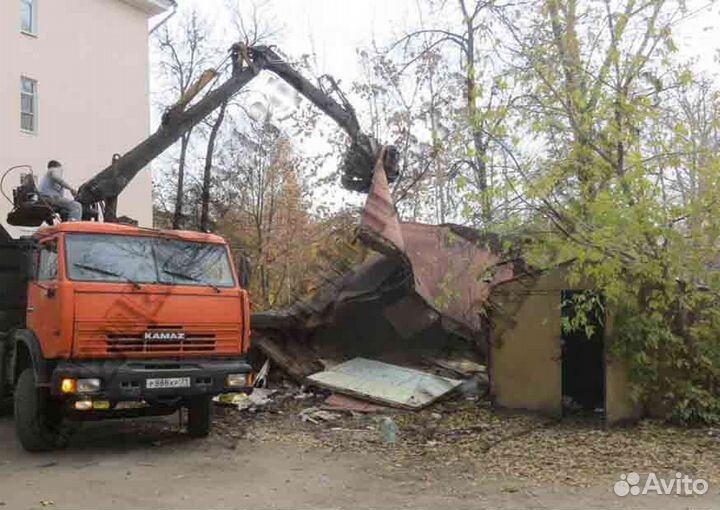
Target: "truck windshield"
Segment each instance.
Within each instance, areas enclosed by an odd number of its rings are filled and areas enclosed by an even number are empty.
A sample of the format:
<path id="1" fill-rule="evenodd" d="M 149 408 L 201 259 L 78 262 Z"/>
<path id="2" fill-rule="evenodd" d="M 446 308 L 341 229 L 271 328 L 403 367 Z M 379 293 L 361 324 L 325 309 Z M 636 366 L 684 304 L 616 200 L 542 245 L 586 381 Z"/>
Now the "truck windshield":
<path id="1" fill-rule="evenodd" d="M 100 234 L 69 234 L 66 238 L 67 273 L 70 279 L 80 281 L 129 282 L 136 284 L 151 283 L 220 287 L 233 287 L 234 281 L 226 248 L 222 245 L 163 238 Z"/>

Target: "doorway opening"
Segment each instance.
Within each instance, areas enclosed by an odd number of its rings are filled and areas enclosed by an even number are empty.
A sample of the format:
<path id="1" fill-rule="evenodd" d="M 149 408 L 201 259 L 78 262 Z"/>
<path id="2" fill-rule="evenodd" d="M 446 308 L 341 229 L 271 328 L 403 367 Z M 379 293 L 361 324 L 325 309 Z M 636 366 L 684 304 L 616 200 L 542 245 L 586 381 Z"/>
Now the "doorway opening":
<path id="1" fill-rule="evenodd" d="M 562 306 L 562 384 L 563 414 L 605 415 L 605 366 L 604 343 L 604 310 L 602 298 L 596 292 L 586 291 L 565 290 L 561 292 Z M 586 320 L 578 320 L 579 316 L 584 316 Z"/>

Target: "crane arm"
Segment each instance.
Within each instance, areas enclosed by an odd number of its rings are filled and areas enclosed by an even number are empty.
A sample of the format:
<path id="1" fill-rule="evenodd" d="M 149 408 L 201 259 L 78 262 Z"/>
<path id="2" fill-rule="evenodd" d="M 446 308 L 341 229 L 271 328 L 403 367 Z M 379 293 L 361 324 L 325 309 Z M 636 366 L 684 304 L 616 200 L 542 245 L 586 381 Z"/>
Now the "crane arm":
<path id="1" fill-rule="evenodd" d="M 334 120 L 347 132 L 351 139 L 355 140 L 360 132 L 359 124 L 353 108 L 347 103 L 340 105 L 324 91 L 303 76 L 268 46 L 253 47 L 250 54 L 256 66 L 272 72 L 282 79 L 326 114 Z"/>
<path id="2" fill-rule="evenodd" d="M 104 221 L 117 221 L 116 213 L 118 196 L 139 172 L 186 133 L 241 90 L 263 69 L 273 72 L 335 121 L 350 136 L 351 144 L 343 160 L 341 184 L 347 189 L 362 192 L 368 192 L 372 178 L 372 170 L 381 148 L 375 139 L 364 134 L 361 130 L 355 112 L 349 103 L 339 91 L 340 103 L 327 92 L 304 77 L 270 47 L 235 44 L 230 49 L 232 72 L 228 79 L 192 104 L 194 97 L 218 75 L 215 70 L 207 70 L 165 114 L 159 129 L 123 155 L 114 157 L 111 164 L 80 186 L 76 199 L 83 205 L 84 212 L 96 210 L 96 204 L 104 203 Z M 24 197 L 32 196 L 32 190 L 23 190 L 19 188 L 15 193 L 18 198 L 7 220 L 13 224 L 27 226 L 36 225 L 47 219 L 47 206 L 35 203 L 26 203 Z M 385 153 L 384 165 L 390 183 L 397 177 L 397 154 L 393 147 Z"/>
<path id="3" fill-rule="evenodd" d="M 211 91 L 195 104 L 186 109 L 170 109 L 165 116 L 161 125 L 156 131 L 125 154 L 117 158 L 108 166 L 80 187 L 76 199 L 84 205 L 105 201 L 105 216 L 112 221 L 115 217 L 117 197 L 137 174 L 149 163 L 162 153 L 193 127 L 207 117 L 223 103 L 232 97 L 258 74 L 251 66 L 241 68 L 236 67 L 231 77 L 215 89 Z"/>
<path id="4" fill-rule="evenodd" d="M 367 192 L 371 183 L 373 169 L 381 148 L 377 140 L 363 133 L 353 108 L 340 92 L 341 105 L 328 93 L 307 79 L 269 47 L 259 46 L 250 49 L 250 55 L 258 67 L 271 71 L 286 82 L 344 129 L 350 137 L 351 143 L 343 159 L 341 184 L 347 189 L 360 192 Z M 384 165 L 389 183 L 398 177 L 397 160 L 398 156 L 394 147 L 389 147 L 384 160 Z M 336 83 L 331 80 L 333 87 L 337 89 Z"/>
<path id="5" fill-rule="evenodd" d="M 117 197 L 142 168 L 158 156 L 190 129 L 209 115 L 223 103 L 236 94 L 262 70 L 271 71 L 285 81 L 343 128 L 351 138 L 351 146 L 344 158 L 342 184 L 348 189 L 365 192 L 369 189 L 373 167 L 380 150 L 379 143 L 362 133 L 354 110 L 346 100 L 341 104 L 323 90 L 304 77 L 270 47 L 264 46 L 247 47 L 238 43 L 230 49 L 234 67 L 231 77 L 187 109 L 182 109 L 192 98 L 183 97 L 165 116 L 162 124 L 158 130 L 80 187 L 77 200 L 85 205 L 105 201 L 105 215 L 111 222 L 115 216 Z M 389 150 L 385 163 L 388 179 L 392 182 L 397 176 L 396 153 Z M 198 93 L 200 89 L 194 89 L 193 95 Z M 202 80 L 208 81 L 206 76 Z"/>

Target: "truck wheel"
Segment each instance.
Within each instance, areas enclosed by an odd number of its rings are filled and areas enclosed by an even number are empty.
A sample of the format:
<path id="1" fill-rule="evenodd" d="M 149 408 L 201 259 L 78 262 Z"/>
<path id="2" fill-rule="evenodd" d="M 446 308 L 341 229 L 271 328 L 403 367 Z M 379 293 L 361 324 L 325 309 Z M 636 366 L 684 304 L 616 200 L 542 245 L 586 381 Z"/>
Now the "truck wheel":
<path id="1" fill-rule="evenodd" d="M 49 401 L 47 394 L 42 388 L 36 387 L 35 371 L 31 368 L 26 368 L 21 373 L 15 389 L 14 409 L 16 434 L 23 448 L 31 452 L 49 451 L 59 445 L 59 426 L 62 419 L 59 406 Z"/>
<path id="2" fill-rule="evenodd" d="M 191 399 L 188 403 L 187 408 L 188 412 L 187 429 L 188 434 L 192 437 L 198 438 L 208 436 L 211 428 L 212 415 L 211 402 L 211 397 L 198 397 Z"/>

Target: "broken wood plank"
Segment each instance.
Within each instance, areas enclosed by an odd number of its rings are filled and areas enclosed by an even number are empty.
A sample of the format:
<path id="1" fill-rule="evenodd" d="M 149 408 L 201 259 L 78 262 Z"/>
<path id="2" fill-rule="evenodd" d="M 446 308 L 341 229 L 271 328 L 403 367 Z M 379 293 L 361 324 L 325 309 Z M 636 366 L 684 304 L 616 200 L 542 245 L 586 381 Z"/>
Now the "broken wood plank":
<path id="1" fill-rule="evenodd" d="M 255 334 L 252 339 L 253 346 L 259 348 L 274 364 L 282 369 L 291 377 L 298 381 L 303 381 L 308 375 L 324 368 L 318 362 L 294 342 L 284 342 L 280 339 L 267 335 L 259 335 Z"/>

